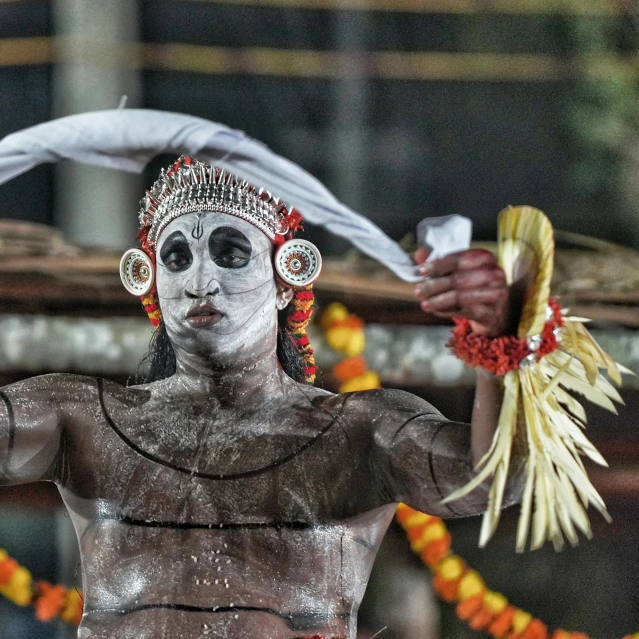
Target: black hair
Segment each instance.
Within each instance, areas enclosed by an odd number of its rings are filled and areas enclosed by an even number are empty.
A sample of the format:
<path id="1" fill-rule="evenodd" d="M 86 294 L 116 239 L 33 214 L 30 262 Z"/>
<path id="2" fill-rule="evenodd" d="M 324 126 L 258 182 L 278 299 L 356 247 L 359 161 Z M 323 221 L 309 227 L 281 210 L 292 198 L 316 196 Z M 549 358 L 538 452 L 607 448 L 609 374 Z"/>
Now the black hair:
<path id="1" fill-rule="evenodd" d="M 176 372 L 176 361 L 175 354 L 163 322 L 162 321 L 159 327 L 154 333 L 149 344 L 149 351 L 140 363 L 135 380 L 135 384 L 145 384 L 168 378 Z M 279 312 L 278 317 L 277 344 L 277 357 L 285 373 L 294 380 L 301 383 L 305 383 L 304 361 L 294 344 L 290 335 L 286 330 L 286 319 L 291 309 L 287 308 Z"/>

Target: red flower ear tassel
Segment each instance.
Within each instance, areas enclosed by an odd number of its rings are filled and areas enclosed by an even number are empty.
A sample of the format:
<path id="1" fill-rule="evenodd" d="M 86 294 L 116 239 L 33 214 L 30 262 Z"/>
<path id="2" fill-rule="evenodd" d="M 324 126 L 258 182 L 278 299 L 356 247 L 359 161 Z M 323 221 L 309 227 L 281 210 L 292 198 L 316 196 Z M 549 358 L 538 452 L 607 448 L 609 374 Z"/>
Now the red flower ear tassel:
<path id="1" fill-rule="evenodd" d="M 159 328 L 162 318 L 157 291 L 156 283 L 154 282 L 150 291 L 144 295 L 140 296 L 143 307 L 152 324 L 155 328 Z M 141 229 L 138 235 L 141 250 L 148 256 L 155 271 L 156 265 L 155 252 L 149 247 L 147 238 L 148 234 L 148 227 Z"/>
<path id="2" fill-rule="evenodd" d="M 291 336 L 297 350 L 303 359 L 304 363 L 305 382 L 311 384 L 315 381 L 316 373 L 318 368 L 315 362 L 314 352 L 310 344 L 306 329 L 311 320 L 313 311 L 314 299 L 314 295 L 312 285 L 296 290 L 293 298 L 291 304 L 293 308 L 289 313 L 286 320 L 286 330 Z"/>

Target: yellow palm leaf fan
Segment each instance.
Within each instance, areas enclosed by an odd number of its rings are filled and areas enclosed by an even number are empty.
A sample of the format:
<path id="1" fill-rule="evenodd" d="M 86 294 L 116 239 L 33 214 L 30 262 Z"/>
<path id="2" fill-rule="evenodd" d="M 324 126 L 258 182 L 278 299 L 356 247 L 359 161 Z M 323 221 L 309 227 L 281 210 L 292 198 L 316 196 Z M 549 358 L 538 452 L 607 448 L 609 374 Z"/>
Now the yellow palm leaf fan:
<path id="1" fill-rule="evenodd" d="M 467 494 L 492 476 L 488 507 L 483 519 L 479 544 L 485 546 L 498 525 L 514 442 L 520 441 L 525 464 L 525 483 L 516 541 L 517 552 L 523 551 L 529 536 L 532 550 L 538 548 L 550 539 L 557 550 L 563 547 L 565 537 L 573 544 L 578 543 L 577 528 L 589 537 L 592 531 L 584 509 L 590 503 L 609 520 L 604 503 L 587 476 L 580 456 L 584 455 L 603 466 L 606 462 L 582 432 L 586 422 L 585 412 L 580 404 L 568 391 L 576 392 L 598 405 L 615 412 L 614 402 L 622 403 L 621 397 L 599 370 L 604 369 L 613 381 L 620 384 L 623 369 L 602 350 L 577 318 L 563 317 L 563 325 L 557 338 L 558 348 L 542 357 L 537 354 L 544 328 L 554 315 L 548 304 L 553 267 L 554 246 L 553 229 L 547 217 L 539 210 L 529 206 L 507 207 L 499 216 L 498 259 L 514 295 L 520 294 L 522 311 L 516 336 L 527 340 L 529 352 L 515 369 L 504 374 L 504 398 L 491 448 L 478 464 L 476 477 L 465 486 L 448 496 L 444 501 L 449 502 Z"/>

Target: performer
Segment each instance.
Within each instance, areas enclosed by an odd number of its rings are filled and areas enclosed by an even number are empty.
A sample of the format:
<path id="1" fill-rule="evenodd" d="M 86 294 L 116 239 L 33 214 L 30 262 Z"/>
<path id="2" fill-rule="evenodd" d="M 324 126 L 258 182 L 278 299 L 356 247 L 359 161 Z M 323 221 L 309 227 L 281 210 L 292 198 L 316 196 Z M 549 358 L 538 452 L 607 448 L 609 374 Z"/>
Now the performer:
<path id="1" fill-rule="evenodd" d="M 156 282 L 144 294 L 148 313 L 159 327 L 152 353 L 149 381 L 129 388 L 100 379 L 63 374 L 38 377 L 6 387 L 0 393 L 0 454 L 2 484 L 47 480 L 56 482 L 76 528 L 82 556 L 85 608 L 79 638 L 244 638 L 355 637 L 357 612 L 378 546 L 400 500 L 424 512 L 450 517 L 480 514 L 486 509 L 486 490 L 480 489 L 450 506 L 441 506 L 441 499 L 473 478 L 473 464 L 489 449 L 502 396 L 496 379 L 480 374 L 471 426 L 450 422 L 428 403 L 403 391 L 381 390 L 335 395 L 306 384 L 315 372 L 304 331 L 312 301 L 312 287 L 285 284 L 286 270 L 274 271 L 274 254 L 299 223 L 299 217 L 270 196 L 212 167 L 184 158 L 157 182 L 141 211 L 142 262 L 133 254 L 123 261 L 133 287 L 148 288 L 155 268 Z M 428 263 L 422 250 L 415 256 L 426 279 L 415 290 L 424 308 L 441 316 L 460 315 L 475 321 L 475 330 L 495 335 L 508 329 L 508 293 L 503 274 L 489 252 L 469 250 Z M 312 249 L 287 261 L 291 281 L 312 256 Z M 519 481 L 512 481 L 508 503 L 517 499 Z"/>

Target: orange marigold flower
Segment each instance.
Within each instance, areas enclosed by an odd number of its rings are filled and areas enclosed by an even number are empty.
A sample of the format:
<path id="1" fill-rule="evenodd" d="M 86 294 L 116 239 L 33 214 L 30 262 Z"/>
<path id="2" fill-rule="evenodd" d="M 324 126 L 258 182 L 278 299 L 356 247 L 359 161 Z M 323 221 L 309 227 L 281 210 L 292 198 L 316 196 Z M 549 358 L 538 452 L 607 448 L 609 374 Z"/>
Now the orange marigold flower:
<path id="1" fill-rule="evenodd" d="M 46 622 L 51 620 L 58 616 L 64 606 L 67 590 L 64 586 L 58 585 L 54 586 L 45 582 L 38 582 L 37 587 L 40 594 L 35 601 L 36 617 L 41 621 Z"/>
<path id="2" fill-rule="evenodd" d="M 444 579 L 440 574 L 436 574 L 433 579 L 433 586 L 440 597 L 445 601 L 450 603 L 455 601 L 461 578 L 450 580 Z"/>
<path id="3" fill-rule="evenodd" d="M 493 620 L 487 630 L 498 639 L 505 639 L 511 630 L 514 616 L 516 609 L 513 605 L 509 605 L 500 613 Z"/>
<path id="4" fill-rule="evenodd" d="M 4 585 L 7 584 L 18 567 L 19 565 L 15 559 L 11 558 L 7 558 L 0 562 L 0 585 Z"/>
<path id="5" fill-rule="evenodd" d="M 332 371 L 333 375 L 341 382 L 363 375 L 367 370 L 368 366 L 366 360 L 362 355 L 352 357 L 348 357 L 335 365 Z"/>
<path id="6" fill-rule="evenodd" d="M 451 547 L 451 538 L 450 534 L 448 534 L 441 539 L 432 542 L 427 545 L 421 553 L 420 556 L 423 562 L 432 567 L 444 557 L 450 553 Z"/>
<path id="7" fill-rule="evenodd" d="M 546 625 L 538 619 L 532 619 L 526 628 L 521 635 L 521 639 L 547 639 L 548 635 L 548 630 Z"/>
<path id="8" fill-rule="evenodd" d="M 482 608 L 468 621 L 469 625 L 472 629 L 477 631 L 485 629 L 491 622 L 495 616 L 493 612 L 486 608 Z"/>
<path id="9" fill-rule="evenodd" d="M 476 595 L 458 603 L 456 607 L 456 613 L 459 618 L 467 621 L 481 609 L 483 599 L 483 595 Z"/>

